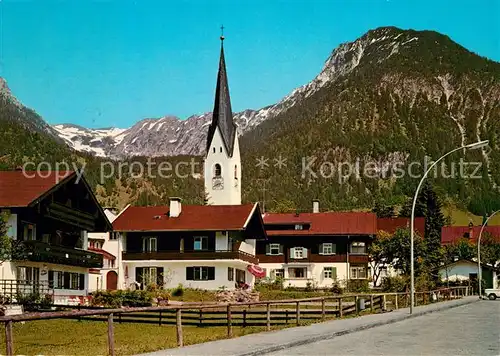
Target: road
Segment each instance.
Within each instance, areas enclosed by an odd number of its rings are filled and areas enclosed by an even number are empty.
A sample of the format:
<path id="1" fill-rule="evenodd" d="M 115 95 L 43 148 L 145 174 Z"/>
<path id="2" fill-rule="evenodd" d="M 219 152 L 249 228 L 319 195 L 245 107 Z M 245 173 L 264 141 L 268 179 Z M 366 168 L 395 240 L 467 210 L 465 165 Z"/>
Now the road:
<path id="1" fill-rule="evenodd" d="M 401 321 L 399 322 L 341 336 L 330 339 L 283 350 L 269 355 L 482 355 L 500 355 L 500 301 L 483 301 Z"/>

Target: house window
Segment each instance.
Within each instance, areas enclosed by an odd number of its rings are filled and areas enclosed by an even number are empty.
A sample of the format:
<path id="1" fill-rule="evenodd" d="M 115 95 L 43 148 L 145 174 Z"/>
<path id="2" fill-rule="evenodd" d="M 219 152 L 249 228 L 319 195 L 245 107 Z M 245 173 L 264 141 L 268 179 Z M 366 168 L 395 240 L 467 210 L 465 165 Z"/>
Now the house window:
<path id="1" fill-rule="evenodd" d="M 109 239 L 112 240 L 117 240 L 118 238 L 118 232 L 111 232 L 109 235 Z"/>
<path id="2" fill-rule="evenodd" d="M 307 258 L 307 249 L 302 247 L 296 247 L 290 249 L 290 258 L 293 259 L 302 259 Z"/>
<path id="3" fill-rule="evenodd" d="M 336 279 L 336 267 L 324 267 L 323 272 L 323 277 L 326 279 Z"/>
<path id="4" fill-rule="evenodd" d="M 283 246 L 279 244 L 276 243 L 266 244 L 266 254 L 269 255 L 282 255 L 283 253 Z"/>
<path id="5" fill-rule="evenodd" d="M 36 226 L 35 224 L 31 224 L 25 223 L 23 227 L 23 240 L 28 241 L 32 240 L 36 240 Z"/>
<path id="6" fill-rule="evenodd" d="M 78 289 L 79 278 L 79 274 L 77 273 L 71 273 L 70 276 L 70 289 Z"/>
<path id="7" fill-rule="evenodd" d="M 234 281 L 234 268 L 230 267 L 228 267 L 228 281 Z"/>
<path id="8" fill-rule="evenodd" d="M 200 267 L 186 267 L 186 280 L 204 281 L 205 280 L 215 280 L 215 267 L 207 267 L 204 266 Z"/>
<path id="9" fill-rule="evenodd" d="M 236 282 L 242 283 L 246 283 L 246 272 L 244 270 L 236 269 Z"/>
<path id="10" fill-rule="evenodd" d="M 284 278 L 284 269 L 274 269 L 272 270 L 271 271 L 271 278 L 275 279 L 278 278 Z"/>
<path id="11" fill-rule="evenodd" d="M 296 279 L 306 278 L 307 274 L 307 271 L 305 267 L 296 267 L 292 268 L 288 268 L 289 279 L 290 278 L 298 278 Z"/>
<path id="12" fill-rule="evenodd" d="M 40 272 L 38 267 L 17 267 L 17 280 L 26 281 L 32 283 L 38 283 L 39 281 Z"/>
<path id="13" fill-rule="evenodd" d="M 332 243 L 322 243 L 320 247 L 320 254 L 325 255 L 332 255 L 336 253 L 336 245 Z"/>
<path id="14" fill-rule="evenodd" d="M 303 225 L 301 224 L 296 224 L 295 226 L 295 230 L 303 230 Z"/>
<path id="15" fill-rule="evenodd" d="M 215 164 L 215 169 L 214 176 L 216 177 L 220 177 L 221 175 L 221 165 L 219 164 Z"/>
<path id="16" fill-rule="evenodd" d="M 362 266 L 354 266 L 350 267 L 350 279 L 366 279 L 367 277 L 367 271 L 366 267 Z"/>
<path id="17" fill-rule="evenodd" d="M 365 242 L 353 242 L 351 245 L 351 253 L 354 254 L 366 254 L 366 246 Z"/>
<path id="18" fill-rule="evenodd" d="M 43 234 L 42 237 L 42 241 L 45 243 L 50 243 L 50 234 Z"/>
<path id="19" fill-rule="evenodd" d="M 197 236 L 195 237 L 194 238 L 194 245 L 193 249 L 196 251 L 201 251 L 208 250 L 208 237 L 204 236 Z"/>
<path id="20" fill-rule="evenodd" d="M 146 237 L 144 238 L 143 239 L 143 252 L 156 252 L 157 250 L 157 238 L 155 237 Z"/>

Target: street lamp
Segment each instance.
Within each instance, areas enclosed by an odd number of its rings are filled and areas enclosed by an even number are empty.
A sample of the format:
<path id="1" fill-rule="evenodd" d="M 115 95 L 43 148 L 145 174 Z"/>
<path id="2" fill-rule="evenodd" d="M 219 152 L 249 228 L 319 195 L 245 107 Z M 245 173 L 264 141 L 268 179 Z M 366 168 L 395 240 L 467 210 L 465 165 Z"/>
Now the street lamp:
<path id="1" fill-rule="evenodd" d="M 451 151 L 447 153 L 435 161 L 427 170 L 419 183 L 414 197 L 412 206 L 410 227 L 411 231 L 410 252 L 411 252 L 410 259 L 411 288 L 410 294 L 410 314 L 414 313 L 413 312 L 415 291 L 414 278 L 414 221 L 415 209 L 418 196 L 420 190 L 422 185 L 428 174 L 436 165 L 439 162 L 446 157 L 455 152 L 464 149 L 479 149 L 484 147 L 489 144 L 489 140 L 483 140 L 485 141 L 480 141 L 470 144 L 462 146 Z"/>
<path id="2" fill-rule="evenodd" d="M 480 255 L 480 246 L 482 234 L 489 220 L 495 215 L 500 212 L 500 210 L 497 210 L 489 216 L 483 224 L 480 231 L 478 238 L 477 245 L 477 250 L 478 270 L 478 289 L 479 297 L 481 300 L 482 296 L 482 292 L 481 294 L 482 286 L 482 271 Z"/>

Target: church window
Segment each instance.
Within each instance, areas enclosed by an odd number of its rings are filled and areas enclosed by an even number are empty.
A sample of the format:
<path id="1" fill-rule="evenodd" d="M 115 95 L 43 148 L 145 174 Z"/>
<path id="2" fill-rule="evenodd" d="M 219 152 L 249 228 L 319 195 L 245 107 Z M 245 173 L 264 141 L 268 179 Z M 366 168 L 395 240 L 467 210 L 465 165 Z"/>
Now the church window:
<path id="1" fill-rule="evenodd" d="M 216 148 L 214 146 L 213 148 L 213 153 L 217 152 L 216 151 Z"/>
<path id="2" fill-rule="evenodd" d="M 220 148 L 220 152 L 222 153 L 222 145 Z"/>
<path id="3" fill-rule="evenodd" d="M 216 164 L 215 167 L 215 177 L 220 177 L 221 175 L 221 168 L 220 164 Z"/>

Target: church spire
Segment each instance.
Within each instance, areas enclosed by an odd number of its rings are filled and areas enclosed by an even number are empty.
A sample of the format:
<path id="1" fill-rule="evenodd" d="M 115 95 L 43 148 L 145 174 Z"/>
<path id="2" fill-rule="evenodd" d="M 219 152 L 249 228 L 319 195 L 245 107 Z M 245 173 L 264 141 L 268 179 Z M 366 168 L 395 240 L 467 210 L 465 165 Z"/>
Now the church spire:
<path id="1" fill-rule="evenodd" d="M 236 126 L 233 120 L 226 69 L 223 43 L 225 38 L 223 32 L 224 27 L 221 25 L 221 34 L 220 38 L 221 42 L 221 47 L 218 73 L 212 122 L 209 128 L 207 140 L 207 153 L 208 153 L 216 128 L 218 127 L 222 137 L 224 144 L 229 156 L 232 158 L 236 133 Z"/>

